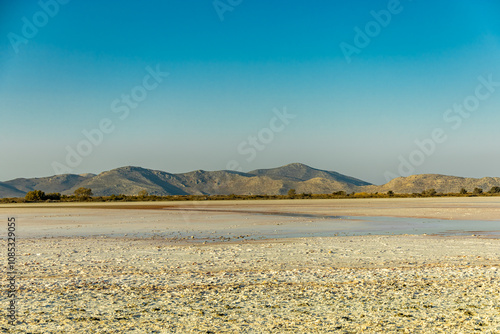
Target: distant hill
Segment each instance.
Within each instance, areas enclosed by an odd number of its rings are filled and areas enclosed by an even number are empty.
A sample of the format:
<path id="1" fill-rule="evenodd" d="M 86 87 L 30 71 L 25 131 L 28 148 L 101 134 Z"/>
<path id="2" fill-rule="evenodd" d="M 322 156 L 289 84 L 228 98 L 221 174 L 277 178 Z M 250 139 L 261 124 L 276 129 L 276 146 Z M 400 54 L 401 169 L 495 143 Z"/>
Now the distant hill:
<path id="1" fill-rule="evenodd" d="M 9 188 L 0 188 L 0 197 L 24 196 L 26 192 L 36 189 L 46 192 L 59 192 L 63 194 L 73 194 L 74 190 L 80 187 L 91 188 L 94 195 L 103 196 L 118 194 L 134 195 L 143 189 L 154 195 L 204 195 L 221 194 L 225 195 L 234 194 L 250 195 L 261 194 L 286 194 L 288 190 L 294 188 L 299 192 L 314 193 L 330 193 L 334 191 L 355 191 L 359 185 L 369 185 L 370 183 L 334 172 L 315 169 L 305 165 L 296 163 L 277 168 L 256 170 L 248 173 L 232 171 L 206 171 L 200 170 L 177 174 L 131 166 L 123 167 L 104 172 L 97 175 L 89 174 L 75 175 L 69 174 L 43 178 L 23 179 L 17 179 L 5 182 Z"/>
<path id="2" fill-rule="evenodd" d="M 426 174 L 395 178 L 386 184 L 377 186 L 353 177 L 330 171 L 316 169 L 300 163 L 293 163 L 278 168 L 260 169 L 246 173 L 226 170 L 218 171 L 207 171 L 199 170 L 186 173 L 173 173 L 130 166 L 119 168 L 97 174 L 83 174 L 79 175 L 69 174 L 30 179 L 20 178 L 0 183 L 0 198 L 9 197 L 24 197 L 27 192 L 37 189 L 47 193 L 56 192 L 69 195 L 74 193 L 75 188 L 83 187 L 92 189 L 94 195 L 107 196 L 115 194 L 135 195 L 144 190 L 153 195 L 250 195 L 265 194 L 272 195 L 285 194 L 291 189 L 295 189 L 297 193 L 311 193 L 318 194 L 344 191 L 348 193 L 355 192 L 384 193 L 390 190 L 396 193 L 418 193 L 431 188 L 443 193 L 458 192 L 463 188 L 470 192 L 476 187 L 488 191 L 494 186 L 500 186 L 500 177 L 487 177 L 479 179 L 432 174 Z"/>
<path id="3" fill-rule="evenodd" d="M 182 189 L 176 180 L 174 174 L 137 167 L 128 166 L 101 173 L 69 188 L 62 192 L 64 194 L 72 194 L 78 187 L 83 187 L 92 189 L 94 195 L 105 196 L 122 194 L 131 195 L 135 195 L 142 190 L 147 190 L 150 194 L 161 195 L 184 195 L 189 194 Z"/>
<path id="4" fill-rule="evenodd" d="M 0 183 L 0 198 L 7 197 L 24 197 L 26 193 L 8 184 L 1 182 Z"/>
<path id="5" fill-rule="evenodd" d="M 283 182 L 279 180 L 273 180 L 267 177 L 257 177 L 250 174 L 232 171 L 207 171 L 200 170 L 177 175 L 185 187 L 191 189 L 191 194 L 223 194 L 227 195 L 232 194 L 265 194 L 267 191 L 270 194 L 278 194 L 283 192 Z"/>
<path id="6" fill-rule="evenodd" d="M 27 178 L 20 178 L 5 182 L 4 183 L 16 189 L 24 194 L 28 192 L 36 189 L 45 191 L 47 193 L 59 192 L 61 193 L 70 189 L 76 185 L 81 183 L 90 178 L 94 177 L 96 175 L 92 174 L 77 175 L 71 174 L 66 174 L 62 175 L 58 175 L 49 177 L 35 178 L 25 179 Z M 7 196 L 3 196 L 3 194 L 0 190 L 1 197 L 9 197 Z"/>
<path id="7" fill-rule="evenodd" d="M 332 171 L 319 170 L 300 163 L 293 163 L 281 167 L 269 169 L 259 169 L 247 173 L 259 176 L 267 176 L 270 178 L 277 180 L 290 181 L 295 182 L 306 181 L 317 178 L 333 181 L 352 186 L 359 186 L 370 185 L 370 183 Z"/>
<path id="8" fill-rule="evenodd" d="M 413 175 L 406 177 L 398 177 L 381 186 L 368 186 L 363 188 L 363 191 L 368 192 L 386 192 L 391 190 L 395 193 L 420 193 L 425 190 L 433 188 L 439 193 L 457 193 L 463 188 L 470 192 L 474 190 L 474 188 L 480 188 L 484 191 L 488 191 L 494 186 L 500 186 L 500 177 L 470 178 L 433 174 L 422 174 L 420 175 Z"/>

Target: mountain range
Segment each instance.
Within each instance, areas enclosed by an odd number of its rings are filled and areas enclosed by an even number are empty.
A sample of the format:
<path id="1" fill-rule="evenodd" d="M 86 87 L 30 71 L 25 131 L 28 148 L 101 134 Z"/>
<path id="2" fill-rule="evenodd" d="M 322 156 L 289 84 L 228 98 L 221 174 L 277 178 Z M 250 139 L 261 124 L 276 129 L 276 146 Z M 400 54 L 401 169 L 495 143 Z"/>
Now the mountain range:
<path id="1" fill-rule="evenodd" d="M 20 178 L 0 183 L 0 198 L 11 197 L 24 197 L 27 192 L 34 190 L 41 190 L 47 193 L 73 194 L 74 190 L 80 187 L 90 188 L 95 196 L 106 196 L 114 194 L 137 195 L 142 189 L 153 195 L 227 195 L 231 194 L 246 195 L 266 194 L 270 195 L 285 194 L 291 189 L 295 189 L 297 193 L 330 193 L 338 191 L 353 192 L 386 192 L 390 190 L 396 193 L 419 193 L 427 189 L 433 188 L 438 192 L 459 192 L 462 187 L 470 191 L 477 187 L 486 191 L 495 186 L 500 186 L 500 177 L 487 177 L 479 179 L 433 174 L 414 175 L 406 177 L 398 177 L 383 185 L 374 185 L 368 182 L 332 171 L 316 169 L 300 163 L 293 163 L 278 168 L 253 170 L 247 173 L 227 170 L 215 171 L 198 170 L 186 173 L 174 173 L 129 166 L 119 168 L 97 174 L 68 174 L 37 178 Z"/>

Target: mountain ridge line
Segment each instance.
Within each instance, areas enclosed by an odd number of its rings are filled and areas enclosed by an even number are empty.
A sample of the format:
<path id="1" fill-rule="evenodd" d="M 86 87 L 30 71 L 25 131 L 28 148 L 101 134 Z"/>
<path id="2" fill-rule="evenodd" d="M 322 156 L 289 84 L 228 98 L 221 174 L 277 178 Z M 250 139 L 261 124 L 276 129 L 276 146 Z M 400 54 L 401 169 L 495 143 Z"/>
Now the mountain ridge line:
<path id="1" fill-rule="evenodd" d="M 73 194 L 76 189 L 81 187 L 90 188 L 95 196 L 124 195 L 137 195 L 142 189 L 153 195 L 165 196 L 175 195 L 284 195 L 291 189 L 295 189 L 297 193 L 327 194 L 342 191 L 349 193 L 354 192 L 381 193 L 391 191 L 395 193 L 419 193 L 432 188 L 441 193 L 458 193 L 462 188 L 471 191 L 477 187 L 485 191 L 500 185 L 500 177 L 471 178 L 436 174 L 419 174 L 396 178 L 382 185 L 375 185 L 357 178 L 332 171 L 317 169 L 301 163 L 292 163 L 280 167 L 254 170 L 247 172 L 224 170 L 211 171 L 197 170 L 184 173 L 172 173 L 135 166 L 125 166 L 95 174 L 90 173 L 76 174 L 63 174 L 38 178 L 18 178 L 0 183 L 0 198 L 13 197 L 23 197 L 28 191 L 41 190 L 47 193 Z"/>

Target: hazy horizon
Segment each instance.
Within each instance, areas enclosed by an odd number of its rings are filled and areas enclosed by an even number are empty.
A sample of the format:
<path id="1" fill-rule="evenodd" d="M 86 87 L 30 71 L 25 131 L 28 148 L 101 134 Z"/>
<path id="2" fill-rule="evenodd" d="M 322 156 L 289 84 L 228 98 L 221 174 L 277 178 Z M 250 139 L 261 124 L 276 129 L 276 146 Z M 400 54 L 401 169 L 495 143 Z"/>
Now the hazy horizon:
<path id="1" fill-rule="evenodd" d="M 500 112 L 500 23 L 498 19 L 500 4 L 492 0 L 475 3 L 471 1 L 359 1 L 352 3 L 309 2 L 295 1 L 284 5 L 259 1 L 224 0 L 208 1 L 126 1 L 115 4 L 92 1 L 44 0 L 0 5 L 0 102 L 1 180 L 48 176 L 65 172 L 76 174 L 101 172 L 124 166 L 136 166 L 176 173 L 198 170 L 249 170 L 279 167 L 296 161 L 318 169 L 334 171 L 376 184 L 382 184 L 392 177 L 428 173 L 470 177 L 497 176 Z"/>

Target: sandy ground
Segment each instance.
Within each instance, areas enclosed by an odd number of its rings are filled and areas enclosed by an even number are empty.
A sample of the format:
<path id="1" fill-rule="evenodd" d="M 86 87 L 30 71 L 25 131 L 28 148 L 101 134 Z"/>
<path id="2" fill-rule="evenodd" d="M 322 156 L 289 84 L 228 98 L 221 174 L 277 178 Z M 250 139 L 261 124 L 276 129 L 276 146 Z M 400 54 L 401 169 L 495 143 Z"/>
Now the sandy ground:
<path id="1" fill-rule="evenodd" d="M 6 272 L 6 233 L 7 217 L 14 216 L 18 220 L 17 259 L 17 326 L 7 325 L 7 299 L 4 293 L 0 297 L 0 331 L 19 333 L 161 333 L 397 333 L 500 333 L 500 239 L 481 236 L 379 235 L 285 238 L 259 240 L 258 235 L 284 225 L 292 231 L 302 228 L 300 233 L 305 234 L 319 223 L 334 220 L 317 216 L 350 217 L 335 220 L 341 224 L 356 223 L 358 216 L 422 217 L 440 219 L 499 220 L 500 201 L 493 198 L 472 198 L 351 200 L 264 201 L 189 203 L 137 203 L 94 205 L 90 207 L 74 205 L 0 206 L 0 217 L 5 223 L 1 233 L 1 271 Z"/>

